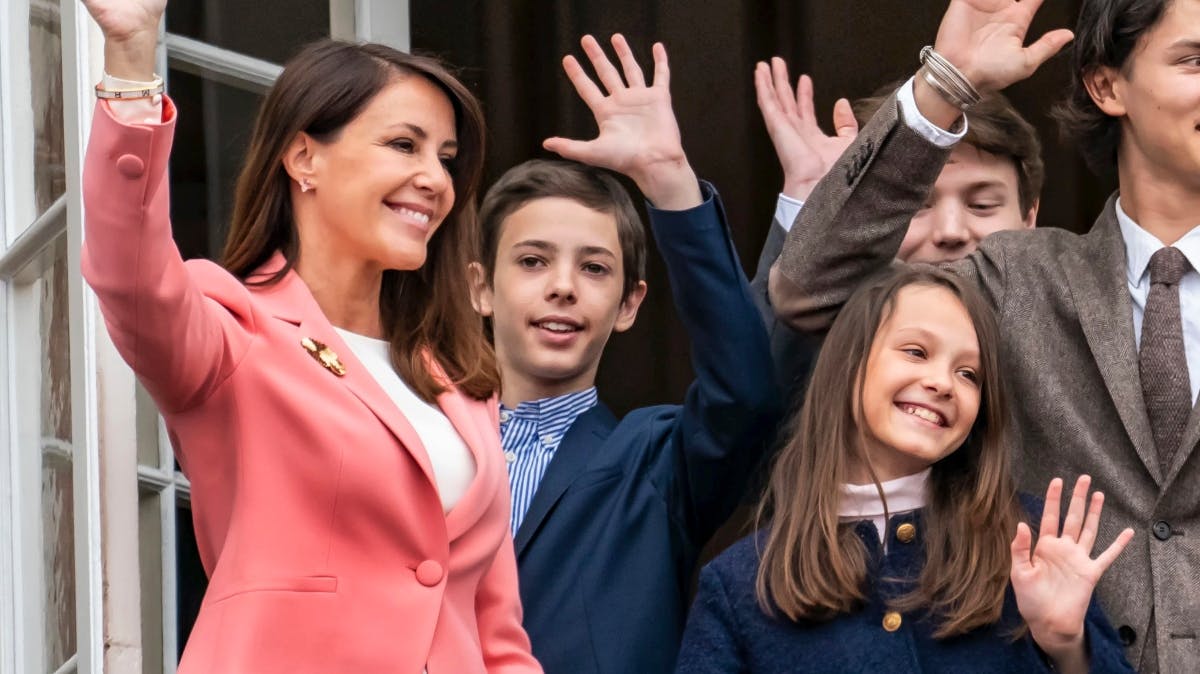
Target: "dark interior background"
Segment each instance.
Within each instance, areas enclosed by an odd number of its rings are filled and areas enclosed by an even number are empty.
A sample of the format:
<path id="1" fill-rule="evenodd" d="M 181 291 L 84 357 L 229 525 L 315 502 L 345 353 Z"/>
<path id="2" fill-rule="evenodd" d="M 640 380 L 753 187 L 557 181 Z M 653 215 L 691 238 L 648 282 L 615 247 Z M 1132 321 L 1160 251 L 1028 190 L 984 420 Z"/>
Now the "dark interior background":
<path id="1" fill-rule="evenodd" d="M 551 134 L 588 139 L 596 134 L 592 117 L 560 70 L 561 57 L 570 52 L 582 57 L 577 40 L 590 31 L 605 43 L 612 32 L 624 33 L 649 73 L 651 42 L 663 41 L 670 57 L 673 99 L 686 150 L 697 173 L 717 185 L 728 209 L 734 239 L 749 276 L 772 218 L 782 174 L 755 104 L 752 76 L 754 63 L 778 54 L 787 60 L 793 77 L 805 71 L 814 77 L 817 112 L 826 123 L 836 98 L 865 96 L 884 83 L 909 76 L 916 70 L 919 48 L 932 42 L 946 2 L 897 3 L 891 0 L 748 1 L 612 0 L 605 2 L 510 0 L 411 0 L 413 50 L 436 53 L 462 68 L 462 77 L 484 101 L 490 129 L 487 175 L 489 182 L 517 162 L 545 155 L 540 142 Z M 598 378 L 601 395 L 618 413 L 647 404 L 679 401 L 691 379 L 686 335 L 674 314 L 661 262 L 652 254 L 648 268 L 650 291 L 634 329 L 611 340 Z M 1113 184 L 1093 178 L 1072 148 L 1060 142 L 1049 112 L 1069 78 L 1066 55 L 1062 53 L 1031 78 L 1007 91 L 1016 106 L 1042 133 L 1047 177 L 1038 223 L 1086 232 Z M 1044 4 L 1031 34 L 1074 23 L 1080 0 Z"/>

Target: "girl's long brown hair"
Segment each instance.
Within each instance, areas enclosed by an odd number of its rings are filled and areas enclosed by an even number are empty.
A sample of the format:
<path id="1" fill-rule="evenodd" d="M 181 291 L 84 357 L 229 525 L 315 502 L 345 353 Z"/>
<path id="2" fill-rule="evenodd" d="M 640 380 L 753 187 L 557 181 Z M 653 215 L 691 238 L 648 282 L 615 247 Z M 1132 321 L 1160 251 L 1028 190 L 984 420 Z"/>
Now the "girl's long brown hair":
<path id="1" fill-rule="evenodd" d="M 864 448 L 865 430 L 854 420 L 863 418 L 861 395 L 866 362 L 880 325 L 887 320 L 900 290 L 912 284 L 945 288 L 959 298 L 969 315 L 979 338 L 981 399 L 979 414 L 962 447 L 932 466 L 924 524 L 925 565 L 914 590 L 890 603 L 899 611 L 926 611 L 938 621 L 937 638 L 965 633 L 1000 620 L 1010 568 L 1010 539 L 1022 514 L 1010 472 L 1008 395 L 1000 371 L 998 330 L 994 313 L 979 292 L 956 277 L 928 266 L 899 268 L 867 284 L 849 300 L 834 323 L 817 360 L 802 408 L 791 423 L 788 439 L 773 468 L 768 488 L 758 510 L 758 524 L 767 531 L 756 583 L 760 605 L 768 612 L 778 611 L 793 620 L 823 621 L 859 608 L 867 597 L 867 551 L 851 525 L 839 523 L 840 486 L 847 481 L 855 461 L 874 474 Z"/>
<path id="2" fill-rule="evenodd" d="M 283 165 L 284 152 L 301 131 L 321 142 L 332 142 L 384 87 L 399 78 L 424 77 L 446 94 L 455 110 L 458 153 L 453 166 L 455 205 L 430 241 L 425 265 L 413 271 L 384 271 L 380 299 L 381 317 L 396 371 L 421 397 L 430 402 L 444 389 L 444 380 L 430 369 L 425 356 L 430 354 L 456 387 L 475 398 L 486 398 L 497 390 L 499 381 L 494 355 L 469 300 L 467 266 L 477 255 L 476 197 L 482 173 L 484 146 L 483 110 L 471 92 L 437 59 L 404 53 L 383 45 L 322 40 L 309 45 L 290 60 L 263 102 L 237 184 L 232 220 L 222 259 L 223 267 L 250 285 L 267 285 L 278 282 L 291 270 L 300 254 L 290 196 L 290 179 Z M 267 278 L 248 278 L 278 250 L 288 261 L 281 270 Z"/>

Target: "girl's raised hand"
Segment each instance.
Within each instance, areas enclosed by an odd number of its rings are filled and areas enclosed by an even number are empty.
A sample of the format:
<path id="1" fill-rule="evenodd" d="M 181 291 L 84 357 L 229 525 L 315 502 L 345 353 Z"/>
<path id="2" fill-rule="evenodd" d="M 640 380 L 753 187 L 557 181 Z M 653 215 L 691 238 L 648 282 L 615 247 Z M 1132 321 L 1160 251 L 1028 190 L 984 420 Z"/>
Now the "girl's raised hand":
<path id="1" fill-rule="evenodd" d="M 1048 488 L 1036 547 L 1031 550 L 1032 536 L 1029 526 L 1021 522 L 1011 546 L 1012 556 L 1011 582 L 1019 610 L 1029 627 L 1031 635 L 1043 651 L 1057 662 L 1074 663 L 1084 656 L 1083 647 L 1084 620 L 1096 583 L 1134 536 L 1133 530 L 1127 528 L 1094 560 L 1091 555 L 1096 538 L 1103 505 L 1103 493 L 1092 493 L 1090 505 L 1086 507 L 1090 478 L 1084 475 L 1077 480 L 1060 533 L 1059 518 L 1063 482 L 1058 478 L 1053 479 Z"/>
<path id="2" fill-rule="evenodd" d="M 669 87 L 669 70 L 665 48 L 660 42 L 653 45 L 654 69 L 652 83 L 646 84 L 642 71 L 623 36 L 617 34 L 612 37 L 613 49 L 621 64 L 621 72 L 614 66 L 592 35 L 583 36 L 581 44 L 595 70 L 604 91 L 588 76 L 575 58 L 569 55 L 563 59 L 563 68 L 578 94 L 594 115 L 598 130 L 597 137 L 589 141 L 552 137 L 543 142 L 545 148 L 566 158 L 623 173 L 635 181 L 646 197 L 659 208 L 679 210 L 701 204 L 699 185 L 683 151 L 678 125 L 672 108 Z"/>

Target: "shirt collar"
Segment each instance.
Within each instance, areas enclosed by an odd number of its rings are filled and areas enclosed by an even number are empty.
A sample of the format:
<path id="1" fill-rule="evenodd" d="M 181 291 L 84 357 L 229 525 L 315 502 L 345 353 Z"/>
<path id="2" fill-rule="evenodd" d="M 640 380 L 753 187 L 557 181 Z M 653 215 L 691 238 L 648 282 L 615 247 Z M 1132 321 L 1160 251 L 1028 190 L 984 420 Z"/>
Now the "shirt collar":
<path id="1" fill-rule="evenodd" d="M 890 515 L 914 510 L 924 507 L 927 501 L 926 487 L 931 471 L 931 467 L 915 474 L 880 483 L 887 502 L 887 510 Z M 841 502 L 839 508 L 839 517 L 847 519 L 866 519 L 884 516 L 884 504 L 880 497 L 875 484 L 860 485 L 844 484 L 841 487 Z"/>
<path id="2" fill-rule="evenodd" d="M 1148 266 L 1152 255 L 1165 245 L 1161 241 L 1134 222 L 1123 209 L 1119 197 L 1115 203 L 1116 214 L 1122 237 L 1125 243 L 1128 281 L 1133 287 L 1140 287 L 1143 282 L 1148 282 Z M 1189 261 L 1193 269 L 1200 271 L 1200 225 L 1172 245 L 1182 252 Z"/>
<path id="3" fill-rule="evenodd" d="M 572 420 L 598 403 L 598 395 L 597 390 L 594 386 L 580 391 L 519 403 L 514 410 L 501 403 L 500 408 L 503 420 L 514 418 L 539 422 L 550 416 L 559 417 L 567 417 Z"/>

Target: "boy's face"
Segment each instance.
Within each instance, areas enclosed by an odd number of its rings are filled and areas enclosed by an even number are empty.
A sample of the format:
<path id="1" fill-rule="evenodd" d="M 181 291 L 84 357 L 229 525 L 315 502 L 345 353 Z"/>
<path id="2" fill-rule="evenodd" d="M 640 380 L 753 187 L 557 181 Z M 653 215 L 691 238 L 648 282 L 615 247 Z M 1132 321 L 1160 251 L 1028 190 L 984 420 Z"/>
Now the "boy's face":
<path id="1" fill-rule="evenodd" d="M 615 216 L 593 210 L 567 198 L 540 198 L 523 205 L 502 221 L 492 279 L 487 279 L 481 265 L 472 265 L 474 304 L 481 314 L 492 318 L 496 353 L 506 394 L 519 389 L 523 399 L 547 397 L 592 387 L 604 346 L 612 332 L 630 328 L 647 289 L 643 281 L 626 297 L 622 297 L 624 274 L 622 251 Z"/>
<path id="2" fill-rule="evenodd" d="M 1037 204 L 1027 213 L 1023 213 L 1020 205 L 1018 177 L 1016 167 L 1011 159 L 984 152 L 964 142 L 955 148 L 922 208 L 912 220 L 897 257 L 905 261 L 934 263 L 962 258 L 974 251 L 983 238 L 996 231 L 1021 229 L 1035 226 Z"/>
<path id="3" fill-rule="evenodd" d="M 1119 153 L 1121 166 L 1146 172 L 1154 176 L 1190 182 L 1193 188 L 1200 188 L 1200 0 L 1174 0 L 1168 6 L 1159 22 L 1143 34 L 1121 70 L 1107 69 L 1111 82 L 1111 99 L 1097 102 L 1106 113 L 1122 118 L 1122 138 Z"/>

